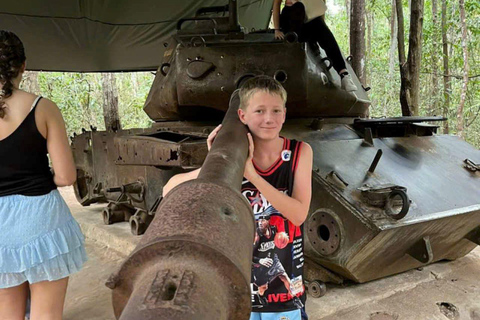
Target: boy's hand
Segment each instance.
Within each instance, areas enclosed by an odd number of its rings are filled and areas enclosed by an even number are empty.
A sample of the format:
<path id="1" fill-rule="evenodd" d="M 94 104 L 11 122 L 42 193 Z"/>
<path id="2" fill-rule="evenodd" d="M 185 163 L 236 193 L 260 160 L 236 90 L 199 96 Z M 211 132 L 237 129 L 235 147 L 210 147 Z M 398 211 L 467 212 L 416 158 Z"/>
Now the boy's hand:
<path id="1" fill-rule="evenodd" d="M 252 133 L 247 133 L 247 135 L 249 142 L 249 153 L 248 157 L 246 161 L 244 173 L 244 177 L 251 182 L 252 182 L 252 178 L 256 177 L 257 173 L 255 169 L 252 161 L 253 159 L 254 149 L 254 145 L 253 138 L 251 134 Z"/>
<path id="2" fill-rule="evenodd" d="M 270 258 L 264 258 L 259 260 L 259 264 L 260 264 L 264 266 L 269 268 L 270 267 L 273 265 L 273 260 Z"/>
<path id="3" fill-rule="evenodd" d="M 210 150 L 212 145 L 215 138 L 222 126 L 222 124 L 220 124 L 210 133 L 207 139 L 207 148 L 209 152 Z"/>

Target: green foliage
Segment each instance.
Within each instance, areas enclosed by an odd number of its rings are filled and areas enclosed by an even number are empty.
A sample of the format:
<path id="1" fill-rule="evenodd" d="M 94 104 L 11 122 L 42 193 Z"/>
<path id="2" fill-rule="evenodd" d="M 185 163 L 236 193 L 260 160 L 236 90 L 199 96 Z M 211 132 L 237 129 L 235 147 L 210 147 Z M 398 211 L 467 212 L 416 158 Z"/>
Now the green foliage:
<path id="1" fill-rule="evenodd" d="M 400 79 L 398 60 L 397 42 L 395 42 L 394 61 L 394 71 L 392 76 L 389 69 L 390 52 L 389 54 L 390 40 L 391 0 L 373 0 L 367 2 L 367 18 L 371 18 L 372 31 L 371 47 L 368 46 L 368 28 L 366 32 L 367 50 L 366 54 L 367 84 L 373 89 L 368 93 L 373 103 L 370 112 L 371 117 L 388 117 L 401 115 L 399 99 Z M 437 0 L 437 24 L 433 24 L 432 0 L 425 0 L 423 27 L 423 38 L 420 95 L 421 99 L 420 116 L 443 115 L 444 98 L 443 93 L 443 62 L 441 28 L 441 0 Z M 469 69 L 470 80 L 468 84 L 467 98 L 464 112 L 466 140 L 476 146 L 480 148 L 480 75 L 480 64 L 480 2 L 476 0 L 466 0 L 465 5 L 468 34 Z M 449 121 L 450 133 L 456 134 L 457 112 L 462 84 L 463 62 L 463 54 L 461 44 L 460 14 L 457 0 L 447 0 L 447 31 L 449 47 L 449 63 L 451 79 L 450 105 L 447 115 Z M 349 47 L 348 18 L 344 0 L 327 0 L 328 9 L 326 17 L 327 23 L 334 34 L 343 52 L 348 55 Z M 406 49 L 408 53 L 409 16 L 409 2 L 403 0 Z M 437 65 L 437 75 L 432 74 Z M 367 29 L 369 24 L 367 20 Z"/>
<path id="2" fill-rule="evenodd" d="M 96 127 L 100 130 L 104 130 L 105 126 L 103 118 L 103 95 L 101 74 L 70 73 L 48 72 L 39 72 L 37 78 L 39 90 L 38 94 L 55 102 L 61 110 L 66 123 L 67 132 L 70 136 L 75 132 L 80 133 L 82 128 L 89 130 L 90 126 Z M 142 72 L 144 73 L 121 73 L 116 75 L 116 81 L 119 99 L 119 110 L 122 127 L 126 129 L 138 127 L 147 127 L 151 125 L 151 121 L 143 111 L 143 106 L 154 78 L 151 73 Z"/>

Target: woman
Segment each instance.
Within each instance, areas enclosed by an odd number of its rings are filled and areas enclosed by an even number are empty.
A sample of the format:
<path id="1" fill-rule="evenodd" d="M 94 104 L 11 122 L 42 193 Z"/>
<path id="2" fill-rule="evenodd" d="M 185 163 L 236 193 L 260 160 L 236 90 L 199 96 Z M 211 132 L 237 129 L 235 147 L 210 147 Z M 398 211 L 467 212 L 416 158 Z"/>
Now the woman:
<path id="1" fill-rule="evenodd" d="M 45 319 L 54 320 L 61 319 L 69 275 L 79 270 L 87 259 L 84 247 L 84 238 L 79 227 L 59 193 L 56 187 L 72 185 L 76 178 L 76 171 L 62 116 L 57 106 L 50 101 L 19 89 L 25 67 L 26 59 L 22 42 L 14 33 L 0 29 L 0 240 L 0 319 L 23 320 L 25 316 L 26 301 L 29 289 L 31 293 L 31 319 Z M 50 171 L 47 152 L 52 163 L 54 174 Z"/>
<path id="2" fill-rule="evenodd" d="M 282 0 L 274 0 L 273 11 L 273 17 L 276 39 L 283 39 L 285 33 L 294 32 L 299 36 L 299 41 L 304 42 L 309 42 L 318 43 L 325 51 L 327 55 L 332 62 L 333 67 L 337 72 L 341 79 L 341 87 L 348 92 L 356 91 L 357 88 L 347 70 L 346 65 L 338 45 L 332 33 L 323 20 L 323 16 L 319 16 L 307 21 L 305 4 L 297 0 L 286 0 L 285 6 L 280 14 L 280 9 Z M 315 0 L 320 2 L 324 0 Z"/>

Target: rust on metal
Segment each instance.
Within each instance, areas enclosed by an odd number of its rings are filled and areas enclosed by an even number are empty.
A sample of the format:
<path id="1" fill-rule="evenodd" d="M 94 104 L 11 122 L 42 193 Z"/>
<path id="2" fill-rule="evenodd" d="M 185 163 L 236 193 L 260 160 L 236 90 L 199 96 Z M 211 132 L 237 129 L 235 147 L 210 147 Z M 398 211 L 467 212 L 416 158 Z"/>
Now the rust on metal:
<path id="1" fill-rule="evenodd" d="M 137 247 L 107 284 L 113 291 L 113 301 L 115 316 L 120 320 L 153 319 L 220 319 L 248 319 L 250 314 L 250 275 L 254 222 L 250 207 L 239 191 L 241 186 L 245 161 L 247 157 L 248 145 L 245 126 L 240 122 L 236 113 L 239 105 L 238 95 L 234 94 L 230 108 L 225 117 L 222 129 L 216 138 L 199 175 L 198 179 L 181 184 L 175 188 L 161 201 L 151 224 Z M 233 142 L 238 148 L 226 147 Z"/>

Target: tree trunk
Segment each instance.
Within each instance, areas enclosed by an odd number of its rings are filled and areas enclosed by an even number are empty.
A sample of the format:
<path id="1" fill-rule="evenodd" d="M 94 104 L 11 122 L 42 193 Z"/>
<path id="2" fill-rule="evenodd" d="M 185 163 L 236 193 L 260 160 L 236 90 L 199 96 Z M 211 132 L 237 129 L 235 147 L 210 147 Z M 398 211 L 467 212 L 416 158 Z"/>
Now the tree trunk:
<path id="1" fill-rule="evenodd" d="M 370 60 L 372 56 L 372 37 L 374 25 L 374 16 L 372 12 L 367 12 L 366 10 L 367 30 L 367 39 L 366 58 L 365 56 L 366 62 Z M 365 84 L 369 82 L 369 72 L 368 67 L 367 69 L 365 65 L 365 77 L 364 75 L 365 80 Z"/>
<path id="2" fill-rule="evenodd" d="M 398 30 L 397 26 L 396 7 L 395 0 L 391 0 L 391 5 L 392 7 L 390 21 L 389 19 L 390 27 L 390 36 L 389 59 L 389 71 L 388 75 L 389 85 L 392 85 L 394 81 L 395 61 L 396 61 L 395 57 L 395 53 L 397 41 L 397 34 Z M 387 106 L 385 102 L 384 109 L 384 116 L 387 117 Z"/>
<path id="3" fill-rule="evenodd" d="M 410 108 L 410 100 L 408 95 L 411 85 L 409 80 L 408 69 L 406 65 L 405 47 L 404 32 L 404 24 L 403 7 L 402 0 L 396 0 L 395 6 L 397 13 L 397 33 L 398 47 L 399 65 L 401 81 L 400 96 L 400 100 L 402 112 L 402 116 L 411 116 L 412 112 Z"/>
<path id="4" fill-rule="evenodd" d="M 111 73 L 102 73 L 103 102 L 104 102 L 103 108 L 105 127 L 107 131 L 116 131 L 121 130 L 121 126 L 118 109 L 118 93 L 117 91 L 115 74 Z"/>
<path id="5" fill-rule="evenodd" d="M 464 120 L 463 113 L 466 97 L 468 83 L 469 79 L 468 75 L 469 69 L 468 61 L 467 32 L 466 20 L 465 7 L 464 0 L 459 0 L 459 5 L 461 25 L 462 35 L 462 40 L 463 58 L 464 62 L 463 67 L 463 81 L 459 105 L 457 109 L 457 134 L 463 139 L 465 139 L 464 128 Z"/>
<path id="6" fill-rule="evenodd" d="M 353 69 L 362 84 L 365 85 L 365 16 L 365 0 L 351 0 L 351 4 L 350 25 L 350 52 L 352 56 L 352 65 Z"/>
<path id="7" fill-rule="evenodd" d="M 396 0 L 397 15 L 398 23 L 398 42 L 401 83 L 400 100 L 402 108 L 402 113 L 404 116 L 419 115 L 419 80 L 421 63 L 422 47 L 423 16 L 424 0 L 412 1 L 411 6 L 409 45 L 408 56 L 406 61 L 405 58 L 404 25 L 402 0 Z"/>
<path id="8" fill-rule="evenodd" d="M 32 93 L 36 95 L 40 95 L 40 90 L 38 82 L 38 72 L 36 71 L 26 71 L 23 76 L 23 80 L 21 86 L 25 91 Z"/>
<path id="9" fill-rule="evenodd" d="M 350 7 L 351 3 L 350 5 L 350 0 L 345 0 L 345 6 L 347 18 L 347 22 L 348 24 L 347 28 L 349 28 L 346 30 L 350 30 Z"/>
<path id="10" fill-rule="evenodd" d="M 442 31 L 443 68 L 443 75 L 444 95 L 443 116 L 448 118 L 450 101 L 450 90 L 451 92 L 450 83 L 450 78 L 448 77 L 449 71 L 449 55 L 448 51 L 447 30 L 446 22 L 447 20 L 447 11 L 446 0 L 442 0 L 442 21 L 441 25 Z M 449 134 L 449 127 L 448 120 L 444 122 L 443 134 Z"/>
<path id="11" fill-rule="evenodd" d="M 429 114 L 437 114 L 437 100 L 439 88 L 438 81 L 438 48 L 439 43 L 438 36 L 438 19 L 437 0 L 432 0 L 432 20 L 433 24 L 432 47 L 431 57 L 432 69 L 433 74 L 432 75 L 432 83 L 431 94 L 433 101 L 431 106 L 431 110 Z"/>
<path id="12" fill-rule="evenodd" d="M 409 45 L 408 60 L 407 60 L 411 85 L 410 91 L 411 103 L 411 107 L 413 115 L 419 115 L 419 109 L 420 77 L 420 73 L 422 53 L 423 20 L 424 0 L 418 0 L 416 1 L 412 1 L 411 6 L 410 28 Z"/>
<path id="13" fill-rule="evenodd" d="M 138 74 L 133 72 L 131 74 L 131 82 L 132 84 L 134 97 L 136 97 L 139 89 L 138 80 Z"/>

